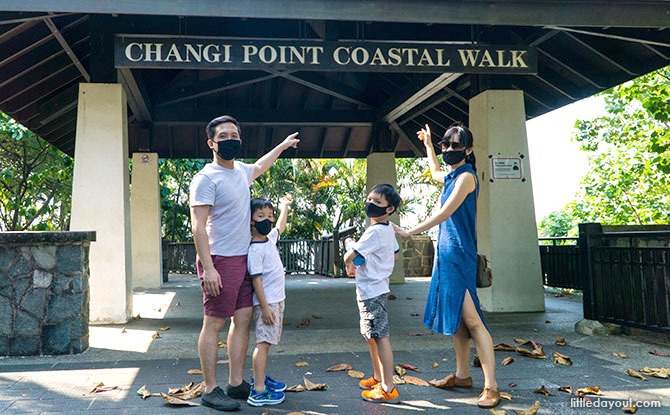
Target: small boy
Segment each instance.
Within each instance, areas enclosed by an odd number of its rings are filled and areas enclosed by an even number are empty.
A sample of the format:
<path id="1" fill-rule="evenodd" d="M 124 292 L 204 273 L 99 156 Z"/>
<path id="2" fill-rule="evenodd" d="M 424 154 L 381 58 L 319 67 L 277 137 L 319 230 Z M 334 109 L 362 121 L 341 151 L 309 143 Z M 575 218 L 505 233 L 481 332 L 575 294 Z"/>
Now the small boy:
<path id="1" fill-rule="evenodd" d="M 388 220 L 389 215 L 396 211 L 401 202 L 401 197 L 391 185 L 383 184 L 374 187 L 367 197 L 365 208 L 366 214 L 370 219 L 370 225 L 358 241 L 348 240 L 345 244 L 347 251 L 344 256 L 348 275 L 355 275 L 357 301 L 360 314 L 360 332 L 367 341 L 373 367 L 373 377 L 359 381 L 359 386 L 363 389 L 362 396 L 364 400 L 375 402 L 387 402 L 394 403 L 399 401 L 399 393 L 393 382 L 393 354 L 389 337 L 389 326 L 387 308 L 387 296 L 389 292 L 389 278 L 399 251 L 394 229 Z M 362 265 L 355 267 L 354 262 L 355 258 Z"/>
<path id="2" fill-rule="evenodd" d="M 253 305 L 254 303 L 256 345 L 253 354 L 253 370 L 252 385 L 247 403 L 253 406 L 274 405 L 283 402 L 285 396 L 286 384 L 275 380 L 266 375 L 267 358 L 270 346 L 278 344 L 281 337 L 285 295 L 285 278 L 284 269 L 277 247 L 277 242 L 286 225 L 288 207 L 292 202 L 291 197 L 286 196 L 281 199 L 279 207 L 280 214 L 275 227 L 273 227 L 274 217 L 272 204 L 267 199 L 251 199 L 251 210 L 252 238 L 248 253 L 248 271 L 254 287 Z"/>

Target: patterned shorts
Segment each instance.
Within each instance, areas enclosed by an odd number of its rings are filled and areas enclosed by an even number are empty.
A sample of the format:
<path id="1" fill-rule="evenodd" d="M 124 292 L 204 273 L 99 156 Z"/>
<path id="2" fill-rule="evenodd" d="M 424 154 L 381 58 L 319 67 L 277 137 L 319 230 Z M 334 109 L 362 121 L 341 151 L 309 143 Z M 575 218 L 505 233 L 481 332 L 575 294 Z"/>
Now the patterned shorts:
<path id="1" fill-rule="evenodd" d="M 360 319 L 360 331 L 363 337 L 367 339 L 389 337 L 389 325 L 387 309 L 387 300 L 388 294 L 385 293 L 376 297 L 364 300 L 357 301 L 359 309 Z"/>
<path id="2" fill-rule="evenodd" d="M 284 308 L 285 304 L 283 300 L 282 302 L 269 304 L 275 314 L 275 321 L 273 325 L 268 325 L 263 322 L 262 317 L 262 307 L 259 305 L 254 306 L 255 318 L 255 328 L 256 344 L 264 342 L 274 345 L 278 345 L 281 337 L 283 322 Z"/>

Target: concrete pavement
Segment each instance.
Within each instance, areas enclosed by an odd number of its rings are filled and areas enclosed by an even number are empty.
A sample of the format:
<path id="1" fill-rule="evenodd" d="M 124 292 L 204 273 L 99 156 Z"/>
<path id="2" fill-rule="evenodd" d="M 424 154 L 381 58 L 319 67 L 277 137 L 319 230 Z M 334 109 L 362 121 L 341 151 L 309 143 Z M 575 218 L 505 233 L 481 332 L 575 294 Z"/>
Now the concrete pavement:
<path id="1" fill-rule="evenodd" d="M 159 397 L 140 398 L 137 392 L 144 385 L 149 391 L 167 393 L 169 389 L 201 381 L 201 375 L 187 373 L 191 369 L 198 369 L 197 340 L 202 318 L 201 295 L 198 283 L 193 277 L 172 275 L 161 290 L 135 292 L 134 314 L 140 317 L 124 325 L 90 327 L 90 348 L 81 355 L 0 358 L 0 413 L 51 414 L 209 414 L 218 412 L 202 406 L 169 406 Z M 545 295 L 546 313 L 486 314 L 494 342 L 518 346 L 513 339 L 526 339 L 541 343 L 547 359 L 533 359 L 514 352 L 496 352 L 497 378 L 501 390 L 512 396 L 497 408 L 509 414 L 530 408 L 536 400 L 540 402 L 539 414 L 600 414 L 623 413 L 621 407 L 630 399 L 644 404 L 661 402 L 662 408 L 638 408 L 639 414 L 666 414 L 670 405 L 670 380 L 647 376 L 645 381 L 626 375 L 626 369 L 670 367 L 670 357 L 649 354 L 652 349 L 669 355 L 670 347 L 667 336 L 614 336 L 590 337 L 575 333 L 574 324 L 582 318 L 581 297 L 572 295 L 557 297 L 549 291 Z M 430 414 L 450 412 L 456 414 L 481 414 L 489 412 L 475 406 L 483 382 L 482 369 L 472 368 L 474 389 L 442 390 L 437 388 L 405 384 L 399 386 L 401 403 L 396 405 L 374 404 L 361 400 L 357 381 L 343 372 L 325 372 L 326 367 L 345 362 L 369 376 L 371 367 L 365 342 L 358 333 L 358 319 L 353 280 L 306 276 L 290 276 L 287 281 L 287 297 L 284 331 L 281 344 L 272 348 L 267 373 L 291 386 L 303 383 L 303 378 L 328 385 L 326 390 L 287 393 L 285 403 L 255 409 L 242 402 L 241 412 L 251 414 L 285 414 L 290 412 L 309 414 Z M 432 334 L 421 324 L 429 279 L 409 278 L 406 284 L 391 286 L 396 299 L 389 302 L 391 337 L 396 364 L 407 363 L 418 367 L 422 371 L 407 373 L 424 380 L 439 379 L 454 371 L 455 361 L 451 337 Z M 585 400 L 557 389 L 569 385 L 574 389 L 599 385 L 603 395 Z M 552 358 L 554 351 L 569 356 L 574 364 L 567 366 L 554 363 Z M 228 366 L 224 363 L 219 365 L 218 380 L 224 385 Z M 99 383 L 116 388 L 105 392 L 90 393 Z M 532 392 L 543 385 L 551 392 L 548 396 Z M 565 338 L 568 344 L 560 347 L 554 343 L 557 336 Z M 499 363 L 507 356 L 515 360 L 505 367 Z M 227 359 L 225 349 L 220 349 L 220 359 Z M 612 353 L 625 353 L 629 358 L 616 357 Z M 296 362 L 307 362 L 308 366 L 297 367 Z M 245 362 L 250 374 L 251 357 Z"/>

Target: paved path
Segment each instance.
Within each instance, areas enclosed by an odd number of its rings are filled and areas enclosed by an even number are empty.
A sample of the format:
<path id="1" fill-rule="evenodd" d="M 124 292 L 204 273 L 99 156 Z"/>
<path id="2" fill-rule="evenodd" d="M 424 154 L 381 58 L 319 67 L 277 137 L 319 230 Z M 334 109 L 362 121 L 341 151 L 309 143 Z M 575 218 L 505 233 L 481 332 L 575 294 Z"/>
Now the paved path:
<path id="1" fill-rule="evenodd" d="M 120 326 L 91 326 L 91 347 L 83 355 L 0 359 L 0 413 L 51 414 L 209 414 L 218 412 L 205 407 L 168 406 L 159 396 L 142 400 L 136 392 L 144 385 L 150 392 L 162 392 L 201 380 L 201 376 L 188 374 L 187 370 L 199 368 L 196 345 L 202 317 L 200 286 L 191 277 L 173 276 L 161 290 L 136 292 L 134 309 L 140 318 Z M 575 334 L 574 325 L 583 315 L 579 296 L 556 297 L 551 292 L 545 295 L 546 313 L 486 314 L 494 342 L 515 345 L 514 339 L 534 340 L 542 344 L 547 359 L 532 359 L 513 352 L 496 352 L 497 376 L 501 391 L 509 393 L 512 399 L 497 407 L 510 415 L 529 408 L 536 401 L 540 402 L 539 414 L 601 414 L 624 413 L 618 406 L 628 399 L 662 402 L 662 408 L 639 408 L 638 414 L 666 414 L 670 405 L 670 379 L 649 378 L 645 381 L 628 376 L 625 370 L 646 367 L 670 367 L 670 358 L 648 354 L 651 349 L 670 354 L 668 339 L 663 337 L 616 336 L 592 337 Z M 309 414 L 433 414 L 450 412 L 456 414 L 489 414 L 475 405 L 483 383 L 481 369 L 471 368 L 476 388 L 446 391 L 432 387 L 400 385 L 401 404 L 381 405 L 362 401 L 356 379 L 348 377 L 346 372 L 325 372 L 326 367 L 345 362 L 369 376 L 371 369 L 366 344 L 358 333 L 358 317 L 352 280 L 293 275 L 287 282 L 287 303 L 282 343 L 272 349 L 268 366 L 270 375 L 292 385 L 302 383 L 305 376 L 314 383 L 326 383 L 327 390 L 287 393 L 286 401 L 278 406 L 254 408 L 243 402 L 241 412 L 251 414 L 286 414 L 294 411 Z M 431 334 L 421 323 L 429 280 L 418 278 L 391 287 L 396 299 L 389 302 L 392 342 L 396 363 L 408 363 L 420 368 L 422 372 L 410 374 L 427 381 L 444 377 L 455 370 L 454 350 L 450 337 Z M 562 386 L 581 387 L 599 386 L 604 394 L 586 401 L 557 390 Z M 571 357 L 573 365 L 565 366 L 553 363 L 552 356 L 555 351 Z M 118 388 L 107 392 L 89 393 L 100 382 Z M 222 384 L 227 375 L 227 364 L 220 364 L 218 377 Z M 550 397 L 532 392 L 543 385 L 551 391 Z M 557 335 L 566 338 L 567 346 L 558 346 L 553 343 Z M 514 362 L 504 367 L 498 363 L 508 355 Z M 153 338 L 159 327 L 170 327 L 158 338 Z M 614 352 L 628 354 L 628 360 L 612 356 Z M 587 408 L 583 405 L 606 405 L 614 408 Z M 309 366 L 297 367 L 296 362 L 307 362 Z M 226 359 L 225 349 L 221 349 L 220 359 Z M 250 372 L 251 358 L 246 360 Z"/>

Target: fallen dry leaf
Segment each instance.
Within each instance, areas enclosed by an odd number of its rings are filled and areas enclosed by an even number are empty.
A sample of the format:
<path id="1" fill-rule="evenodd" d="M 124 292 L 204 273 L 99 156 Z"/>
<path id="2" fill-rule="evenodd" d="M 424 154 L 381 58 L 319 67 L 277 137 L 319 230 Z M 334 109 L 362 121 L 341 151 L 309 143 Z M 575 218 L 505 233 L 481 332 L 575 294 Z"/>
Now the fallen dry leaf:
<path id="1" fill-rule="evenodd" d="M 159 332 L 155 331 L 157 332 L 152 333 L 152 340 L 155 339 L 159 338 L 160 336 Z"/>
<path id="2" fill-rule="evenodd" d="M 507 413 L 503 410 L 494 409 L 490 409 L 490 414 L 495 415 L 507 415 Z"/>
<path id="3" fill-rule="evenodd" d="M 150 391 L 147 388 L 146 390 L 146 385 L 143 385 L 137 392 L 138 396 L 139 394 L 143 400 L 146 399 L 152 395 Z"/>
<path id="4" fill-rule="evenodd" d="M 334 372 L 341 371 L 350 370 L 353 368 L 351 364 L 346 363 L 342 363 L 330 367 L 325 370 L 328 372 Z"/>
<path id="5" fill-rule="evenodd" d="M 205 389 L 204 382 L 195 383 L 191 382 L 186 385 L 180 388 L 170 388 L 167 395 L 176 397 L 180 399 L 189 400 L 197 398 L 201 396 Z"/>
<path id="6" fill-rule="evenodd" d="M 315 319 L 322 319 L 325 318 L 321 315 L 314 315 L 314 313 L 311 317 Z"/>
<path id="7" fill-rule="evenodd" d="M 305 377 L 303 377 L 305 388 L 306 390 L 311 391 L 319 391 L 327 389 L 327 385 L 323 383 L 314 383 L 310 381 Z"/>
<path id="8" fill-rule="evenodd" d="M 217 342 L 217 346 L 220 348 L 227 348 L 227 342 L 222 340 L 221 340 Z"/>
<path id="9" fill-rule="evenodd" d="M 472 366 L 475 367 L 481 367 L 481 362 L 478 356 L 478 355 L 475 354 L 473 358 Z"/>
<path id="10" fill-rule="evenodd" d="M 552 395 L 550 391 L 544 386 L 546 385 L 542 385 L 539 389 L 533 390 L 533 393 L 544 394 L 542 395 L 548 396 Z"/>
<path id="11" fill-rule="evenodd" d="M 413 365 L 404 363 L 397 365 L 405 369 L 417 372 L 420 372 L 420 369 Z"/>
<path id="12" fill-rule="evenodd" d="M 516 387 L 518 385 L 515 383 L 509 383 L 508 386 L 512 388 Z"/>
<path id="13" fill-rule="evenodd" d="M 503 343 L 499 343 L 499 344 L 494 345 L 494 350 L 497 351 L 516 351 L 516 348 L 507 344 Z"/>
<path id="14" fill-rule="evenodd" d="M 508 356 L 501 361 L 501 365 L 505 366 L 508 365 L 514 361 L 514 359 L 513 358 Z"/>
<path id="15" fill-rule="evenodd" d="M 187 374 L 197 375 L 199 374 L 203 374 L 203 373 L 201 369 L 189 369 L 187 372 Z"/>
<path id="16" fill-rule="evenodd" d="M 424 380 L 410 375 L 406 375 L 403 379 L 407 384 L 411 384 L 419 386 L 430 386 L 430 384 Z"/>
<path id="17" fill-rule="evenodd" d="M 622 408 L 625 413 L 629 413 L 633 414 L 637 412 L 637 408 L 639 408 L 635 405 L 630 405 L 632 406 L 625 406 Z"/>
<path id="18" fill-rule="evenodd" d="M 99 393 L 119 389 L 119 387 L 117 386 L 105 386 L 104 383 L 100 382 L 88 393 Z"/>
<path id="19" fill-rule="evenodd" d="M 535 401 L 535 402 L 529 409 L 522 411 L 513 411 L 518 415 L 536 415 L 538 412 L 540 407 L 540 403 L 539 401 Z"/>
<path id="20" fill-rule="evenodd" d="M 393 380 L 394 384 L 398 385 L 407 383 L 401 378 L 401 377 L 396 374 L 393 375 Z"/>
<path id="21" fill-rule="evenodd" d="M 629 376 L 637 378 L 642 380 L 647 381 L 648 379 L 646 378 L 637 371 L 632 369 L 628 369 L 626 372 Z"/>
<path id="22" fill-rule="evenodd" d="M 398 298 L 395 295 L 391 294 L 389 294 L 387 298 L 389 300 L 395 300 Z"/>
<path id="23" fill-rule="evenodd" d="M 405 368 L 402 367 L 398 365 L 397 364 L 394 368 L 395 372 L 400 376 L 402 377 L 403 376 L 407 373 L 406 372 Z"/>
<path id="24" fill-rule="evenodd" d="M 217 359 L 216 364 L 228 364 L 229 362 L 229 360 L 225 359 L 223 360 L 218 360 Z"/>
<path id="25" fill-rule="evenodd" d="M 559 391 L 565 392 L 569 394 L 572 394 L 573 392 L 573 390 L 571 386 L 563 386 L 558 388 Z"/>
<path id="26" fill-rule="evenodd" d="M 300 384 L 286 388 L 286 392 L 302 392 L 306 390 L 304 386 Z"/>
<path id="27" fill-rule="evenodd" d="M 591 386 L 589 387 L 579 388 L 576 392 L 577 395 L 602 395 L 602 393 L 599 387 L 595 386 Z"/>
<path id="28" fill-rule="evenodd" d="M 311 322 L 310 318 L 304 318 L 301 322 L 297 327 L 298 328 L 303 328 L 308 327 L 311 323 Z"/>
<path id="29" fill-rule="evenodd" d="M 362 379 L 365 375 L 364 373 L 359 371 L 353 370 L 349 370 L 347 373 L 349 377 L 355 378 L 358 379 Z"/>
<path id="30" fill-rule="evenodd" d="M 161 331 L 166 331 L 170 330 L 170 327 L 168 326 L 164 326 L 162 327 L 158 327 L 158 330 Z"/>
<path id="31" fill-rule="evenodd" d="M 670 368 L 653 368 L 645 367 L 640 370 L 640 372 L 655 377 L 666 379 L 670 377 Z"/>
<path id="32" fill-rule="evenodd" d="M 432 367 L 439 367 L 439 363 L 435 362 L 433 362 L 432 365 Z"/>
<path id="33" fill-rule="evenodd" d="M 506 392 L 499 392 L 500 396 L 501 399 L 512 400 L 512 398 L 510 394 Z"/>
<path id="34" fill-rule="evenodd" d="M 126 327 L 123 327 L 121 331 L 121 333 L 125 334 L 126 333 L 127 333 Z"/>
<path id="35" fill-rule="evenodd" d="M 416 332 L 412 332 L 407 335 L 409 336 L 422 336 L 425 334 Z"/>
<path id="36" fill-rule="evenodd" d="M 558 336 L 557 336 L 555 340 L 555 344 L 560 346 L 564 346 L 566 345 L 566 341 L 565 338 Z"/>
<path id="37" fill-rule="evenodd" d="M 567 356 L 557 352 L 553 352 L 553 362 L 569 366 L 569 365 L 573 365 L 571 359 Z"/>
<path id="38" fill-rule="evenodd" d="M 658 350 L 653 350 L 649 351 L 650 354 L 660 356 L 666 357 L 670 357 L 670 354 L 665 353 L 657 351 Z"/>
<path id="39" fill-rule="evenodd" d="M 295 365 L 297 367 L 304 367 L 309 366 L 309 363 L 305 361 L 298 361 L 300 362 L 296 362 Z"/>
<path id="40" fill-rule="evenodd" d="M 200 404 L 179 398 L 175 396 L 172 396 L 167 394 L 161 393 L 160 395 L 168 404 L 173 405 L 197 406 L 200 406 Z"/>
<path id="41" fill-rule="evenodd" d="M 547 357 L 543 352 L 542 348 L 536 348 L 532 350 L 533 351 L 520 347 L 516 347 L 515 350 L 516 352 L 525 356 L 537 359 L 546 359 Z"/>
<path id="42" fill-rule="evenodd" d="M 307 415 L 303 412 L 290 412 L 286 415 Z"/>
<path id="43" fill-rule="evenodd" d="M 624 353 L 613 352 L 612 355 L 619 358 L 628 358 L 628 355 Z"/>

